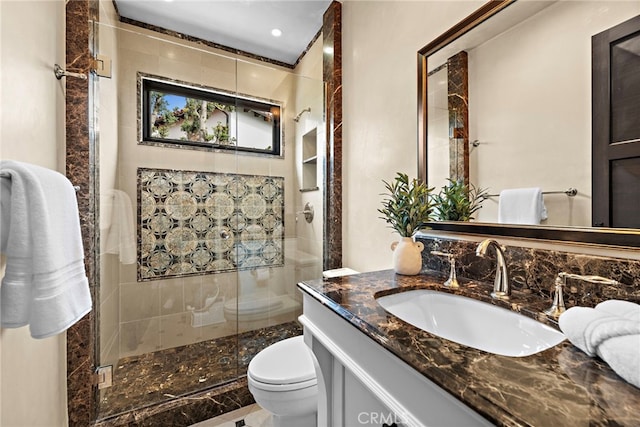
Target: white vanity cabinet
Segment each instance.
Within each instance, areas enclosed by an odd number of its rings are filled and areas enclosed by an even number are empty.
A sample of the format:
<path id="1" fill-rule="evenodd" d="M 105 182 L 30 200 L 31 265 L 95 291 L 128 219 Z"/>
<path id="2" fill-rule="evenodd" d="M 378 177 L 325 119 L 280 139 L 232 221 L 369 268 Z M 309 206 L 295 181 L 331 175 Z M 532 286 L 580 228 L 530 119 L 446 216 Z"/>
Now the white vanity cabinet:
<path id="1" fill-rule="evenodd" d="M 481 426 L 492 426 L 490 422 L 469 408 L 387 350 L 361 331 L 304 291 L 304 314 L 299 318 L 304 327 L 305 343 L 311 348 L 317 363 L 319 398 L 318 427 L 338 427 L 379 426 L 385 425 L 438 427 Z"/>

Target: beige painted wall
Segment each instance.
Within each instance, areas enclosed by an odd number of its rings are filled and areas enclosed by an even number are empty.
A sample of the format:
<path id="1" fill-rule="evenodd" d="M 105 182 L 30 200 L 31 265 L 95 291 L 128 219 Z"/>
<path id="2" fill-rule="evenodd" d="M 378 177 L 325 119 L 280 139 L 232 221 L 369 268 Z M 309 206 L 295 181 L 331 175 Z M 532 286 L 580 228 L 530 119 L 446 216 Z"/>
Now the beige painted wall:
<path id="1" fill-rule="evenodd" d="M 392 180 L 398 171 L 417 176 L 417 51 L 437 36 L 481 5 L 484 1 L 345 1 L 343 5 L 343 258 L 343 265 L 359 271 L 372 271 L 392 267 L 391 243 L 399 238 L 379 217 L 377 210 L 381 205 L 383 187 L 382 180 Z"/>
<path id="2" fill-rule="evenodd" d="M 58 82 L 52 73 L 54 63 L 64 64 L 64 1 L 0 1 L 0 71 L 1 79 L 0 158 L 22 161 L 64 172 L 64 80 Z M 19 329 L 0 329 L 0 426 L 63 426 L 67 424 L 66 400 L 66 335 L 62 334 L 42 340 L 31 339 L 27 326 Z M 4 263 L 2 259 L 0 275 L 3 275 Z"/>

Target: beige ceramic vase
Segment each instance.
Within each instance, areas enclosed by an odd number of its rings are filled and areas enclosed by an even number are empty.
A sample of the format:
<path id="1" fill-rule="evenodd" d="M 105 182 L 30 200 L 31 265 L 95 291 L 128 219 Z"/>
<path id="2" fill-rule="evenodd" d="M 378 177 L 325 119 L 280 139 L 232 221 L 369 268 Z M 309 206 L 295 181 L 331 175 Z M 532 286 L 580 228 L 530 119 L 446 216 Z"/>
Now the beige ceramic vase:
<path id="1" fill-rule="evenodd" d="M 393 263 L 395 272 L 404 275 L 416 275 L 421 271 L 422 263 L 421 253 L 425 246 L 420 242 L 414 242 L 411 237 L 403 237 L 400 242 L 394 242 L 390 245 L 393 252 Z"/>

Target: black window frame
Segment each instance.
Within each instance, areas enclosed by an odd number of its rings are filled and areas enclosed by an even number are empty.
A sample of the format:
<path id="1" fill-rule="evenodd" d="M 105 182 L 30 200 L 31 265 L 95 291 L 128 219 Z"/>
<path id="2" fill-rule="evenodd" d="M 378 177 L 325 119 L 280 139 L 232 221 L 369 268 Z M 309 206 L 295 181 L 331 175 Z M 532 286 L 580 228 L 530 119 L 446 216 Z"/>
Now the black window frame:
<path id="1" fill-rule="evenodd" d="M 141 132 L 139 143 L 145 145 L 159 145 L 180 148 L 203 149 L 207 151 L 221 151 L 257 154 L 282 157 L 282 133 L 281 120 L 283 107 L 275 102 L 241 96 L 213 88 L 185 83 L 139 73 L 139 85 Z M 219 144 L 215 143 L 152 137 L 150 120 L 151 108 L 150 93 L 154 91 L 201 100 L 235 106 L 237 112 L 243 109 L 268 112 L 272 112 L 272 142 L 271 149 L 262 149 L 242 146 L 237 143 L 233 145 Z"/>

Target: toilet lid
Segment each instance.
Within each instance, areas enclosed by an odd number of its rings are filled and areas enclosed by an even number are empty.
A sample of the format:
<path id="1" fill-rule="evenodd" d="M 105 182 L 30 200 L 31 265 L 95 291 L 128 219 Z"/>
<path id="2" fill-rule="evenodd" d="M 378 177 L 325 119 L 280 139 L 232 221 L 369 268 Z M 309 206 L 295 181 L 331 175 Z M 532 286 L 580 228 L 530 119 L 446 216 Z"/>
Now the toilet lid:
<path id="1" fill-rule="evenodd" d="M 248 373 L 253 379 L 262 383 L 277 385 L 299 383 L 311 380 L 316 378 L 316 374 L 310 349 L 305 344 L 302 336 L 295 337 L 283 340 L 271 345 L 260 352 L 251 360 L 248 369 Z"/>

